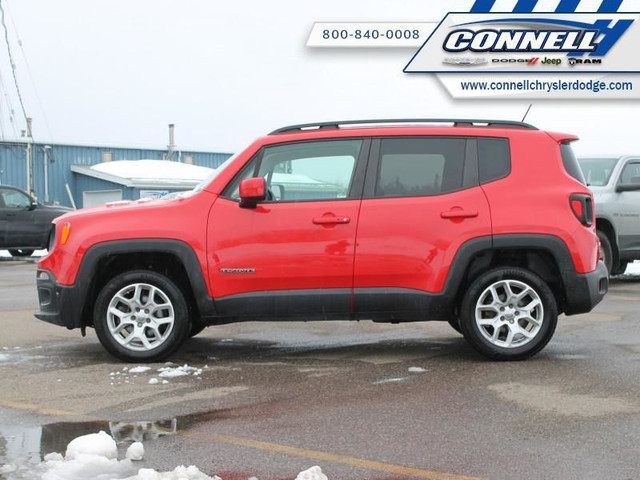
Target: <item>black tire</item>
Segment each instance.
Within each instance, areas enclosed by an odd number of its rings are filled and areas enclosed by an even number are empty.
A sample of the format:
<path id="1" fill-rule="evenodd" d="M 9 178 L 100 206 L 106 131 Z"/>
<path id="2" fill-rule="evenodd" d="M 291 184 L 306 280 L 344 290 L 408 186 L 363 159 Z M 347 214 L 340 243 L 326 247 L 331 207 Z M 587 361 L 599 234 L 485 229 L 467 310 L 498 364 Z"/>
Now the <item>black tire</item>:
<path id="1" fill-rule="evenodd" d="M 558 314 L 554 295 L 545 282 L 532 272 L 519 268 L 503 267 L 494 269 L 477 278 L 469 287 L 464 297 L 460 312 L 460 326 L 465 339 L 481 354 L 493 360 L 523 360 L 534 355 L 544 348 L 553 336 L 556 327 Z M 489 322 L 494 321 L 499 327 L 495 328 L 487 324 L 481 327 L 476 319 L 476 306 L 481 311 L 480 316 L 486 315 L 481 321 Z M 522 299 L 508 298 L 504 285 L 508 284 L 514 295 L 523 294 Z M 519 332 L 512 335 L 513 344 L 509 346 L 508 334 L 515 330 Z M 498 296 L 497 300 L 493 298 L 494 294 L 488 289 L 492 285 Z M 534 318 L 539 324 L 539 328 L 533 324 Z M 523 308 L 534 303 L 536 307 Z M 494 340 L 486 337 L 497 335 Z M 532 337 L 524 336 L 524 330 Z M 489 295 L 492 300 L 488 303 Z"/>
<path id="2" fill-rule="evenodd" d="M 456 331 L 461 334 L 462 334 L 462 331 L 460 325 L 460 320 L 457 318 L 453 318 L 448 320 L 449 325 Z"/>
<path id="3" fill-rule="evenodd" d="M 122 273 L 111 280 L 102 288 L 96 300 L 94 311 L 94 325 L 99 341 L 109 353 L 121 360 L 129 362 L 156 362 L 166 358 L 176 351 L 188 336 L 191 330 L 186 300 L 181 290 L 169 279 L 163 275 L 150 271 L 139 270 Z M 123 312 L 121 317 L 108 312 L 111 302 L 116 302 L 114 308 Z M 151 291 L 149 287 L 155 287 L 155 297 L 150 300 Z M 122 325 L 121 331 L 112 333 L 110 328 L 117 329 Z M 123 334 L 133 338 L 127 344 Z M 160 322 L 172 320 L 171 327 Z M 115 298 L 119 292 L 119 297 L 130 304 Z M 135 299 L 139 291 L 140 300 Z M 156 306 L 156 300 L 162 302 Z M 139 290 L 134 289 L 139 284 Z"/>
<path id="4" fill-rule="evenodd" d="M 627 261 L 620 261 L 613 267 L 612 268 L 611 275 L 620 275 L 624 273 L 625 272 L 629 262 Z"/>
<path id="5" fill-rule="evenodd" d="M 34 249 L 10 249 L 9 252 L 12 257 L 28 257 L 32 255 L 34 251 Z"/>
<path id="6" fill-rule="evenodd" d="M 609 273 L 611 275 L 613 271 L 613 252 L 611 244 L 609 239 L 605 233 L 597 229 L 597 235 L 600 242 L 600 258 L 606 266 Z"/>

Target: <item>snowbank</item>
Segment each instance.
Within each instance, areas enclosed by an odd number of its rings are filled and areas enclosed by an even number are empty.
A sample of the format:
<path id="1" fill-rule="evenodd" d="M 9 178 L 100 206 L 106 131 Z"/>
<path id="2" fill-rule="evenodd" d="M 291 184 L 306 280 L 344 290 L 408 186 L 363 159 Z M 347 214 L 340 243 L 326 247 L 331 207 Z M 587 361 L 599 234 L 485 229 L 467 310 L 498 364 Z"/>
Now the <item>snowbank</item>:
<path id="1" fill-rule="evenodd" d="M 134 443 L 128 448 L 125 460 L 118 460 L 116 443 L 109 434 L 102 432 L 77 437 L 68 444 L 64 458 L 60 453 L 50 453 L 45 456 L 43 461 L 32 470 L 30 478 L 45 480 L 224 480 L 214 474 L 213 478 L 202 472 L 195 466 L 179 466 L 170 471 L 160 472 L 150 468 L 135 468 L 132 460 L 141 460 L 144 455 L 144 446 L 139 442 Z M 318 465 L 297 474 L 296 480 L 328 480 Z M 18 467 L 14 465 L 2 465 L 0 469 L 0 474 L 10 474 L 16 471 Z"/>
<path id="2" fill-rule="evenodd" d="M 198 376 L 202 374 L 202 369 L 198 368 L 185 364 L 186 365 L 174 367 L 172 366 L 163 367 L 158 369 L 159 377 L 168 378 L 172 378 L 189 375 Z"/>
<path id="3" fill-rule="evenodd" d="M 91 434 L 76 438 L 68 444 L 66 452 L 66 458 L 71 460 L 76 459 L 84 455 L 91 455 L 103 457 L 107 459 L 116 459 L 118 454 L 116 443 L 111 436 L 101 430 L 99 433 Z"/>
<path id="4" fill-rule="evenodd" d="M 296 480 L 328 480 L 327 476 L 324 474 L 319 466 L 314 466 L 305 471 L 301 472 L 297 475 Z"/>
<path id="5" fill-rule="evenodd" d="M 207 177 L 214 169 L 171 161 L 159 160 L 119 160 L 117 161 L 105 162 L 91 166 L 91 170 L 104 173 L 122 178 L 134 180 L 138 179 L 145 180 L 153 179 L 168 180 L 189 180 L 200 181 Z"/>

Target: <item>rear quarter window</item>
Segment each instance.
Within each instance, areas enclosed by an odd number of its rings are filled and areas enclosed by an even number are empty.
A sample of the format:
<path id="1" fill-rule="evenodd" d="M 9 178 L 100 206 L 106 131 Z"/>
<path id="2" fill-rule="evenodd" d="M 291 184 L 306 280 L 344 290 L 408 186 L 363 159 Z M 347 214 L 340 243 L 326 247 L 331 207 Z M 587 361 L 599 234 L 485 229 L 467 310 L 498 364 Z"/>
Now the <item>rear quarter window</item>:
<path id="1" fill-rule="evenodd" d="M 481 184 L 487 183 L 507 176 L 510 172 L 511 168 L 509 139 L 503 138 L 478 138 L 478 166 L 479 180 Z"/>
<path id="2" fill-rule="evenodd" d="M 577 159 L 569 143 L 564 143 L 560 145 L 561 154 L 564 167 L 567 173 L 574 178 L 584 185 L 586 185 L 586 181 Z"/>

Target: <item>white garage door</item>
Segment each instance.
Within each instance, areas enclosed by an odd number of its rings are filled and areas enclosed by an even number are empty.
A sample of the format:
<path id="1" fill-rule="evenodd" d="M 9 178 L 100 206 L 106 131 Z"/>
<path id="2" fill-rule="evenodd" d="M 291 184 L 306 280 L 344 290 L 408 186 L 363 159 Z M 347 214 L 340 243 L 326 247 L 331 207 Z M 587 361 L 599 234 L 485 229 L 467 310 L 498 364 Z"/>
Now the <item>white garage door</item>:
<path id="1" fill-rule="evenodd" d="M 118 201 L 122 200 L 122 190 L 104 190 L 102 191 L 87 191 L 83 192 L 83 208 L 103 205 L 108 202 Z"/>

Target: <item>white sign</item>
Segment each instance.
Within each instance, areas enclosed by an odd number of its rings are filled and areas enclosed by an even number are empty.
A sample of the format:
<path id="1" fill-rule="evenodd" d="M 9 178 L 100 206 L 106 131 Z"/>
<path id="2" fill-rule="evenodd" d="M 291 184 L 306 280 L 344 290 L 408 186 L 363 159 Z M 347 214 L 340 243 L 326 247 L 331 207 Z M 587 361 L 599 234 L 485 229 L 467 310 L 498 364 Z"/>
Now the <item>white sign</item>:
<path id="1" fill-rule="evenodd" d="M 167 190 L 140 190 L 140 199 L 158 199 L 168 194 L 170 192 Z"/>

